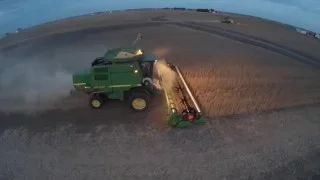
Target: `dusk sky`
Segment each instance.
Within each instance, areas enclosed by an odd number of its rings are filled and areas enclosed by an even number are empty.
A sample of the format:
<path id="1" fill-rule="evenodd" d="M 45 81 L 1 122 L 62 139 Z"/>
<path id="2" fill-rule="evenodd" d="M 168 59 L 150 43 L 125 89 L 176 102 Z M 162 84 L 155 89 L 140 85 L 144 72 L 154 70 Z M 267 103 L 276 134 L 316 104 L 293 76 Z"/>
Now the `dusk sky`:
<path id="1" fill-rule="evenodd" d="M 23 28 L 58 19 L 78 15 L 85 14 L 98 11 L 124 9 L 133 8 L 172 7 L 176 6 L 190 8 L 213 8 L 218 10 L 231 12 L 250 15 L 261 17 L 289 24 L 304 28 L 320 33 L 320 0 L 116 0 L 33 0 L 0 0 L 0 36 L 7 32 L 13 32 L 19 27 Z"/>

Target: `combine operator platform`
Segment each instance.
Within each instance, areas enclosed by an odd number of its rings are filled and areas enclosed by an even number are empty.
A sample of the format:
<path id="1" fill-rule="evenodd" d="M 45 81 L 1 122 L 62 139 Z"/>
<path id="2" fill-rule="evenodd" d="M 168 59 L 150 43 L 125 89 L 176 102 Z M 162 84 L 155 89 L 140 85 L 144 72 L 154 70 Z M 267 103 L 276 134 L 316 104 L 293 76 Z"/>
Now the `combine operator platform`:
<path id="1" fill-rule="evenodd" d="M 173 88 L 169 90 L 164 88 L 163 90 L 164 92 L 167 104 L 169 117 L 168 120 L 168 124 L 173 127 L 184 127 L 195 124 L 203 124 L 204 122 L 200 108 L 189 87 L 178 67 L 168 62 L 168 66 L 177 74 Z M 160 76 L 161 78 L 161 74 L 159 72 Z"/>

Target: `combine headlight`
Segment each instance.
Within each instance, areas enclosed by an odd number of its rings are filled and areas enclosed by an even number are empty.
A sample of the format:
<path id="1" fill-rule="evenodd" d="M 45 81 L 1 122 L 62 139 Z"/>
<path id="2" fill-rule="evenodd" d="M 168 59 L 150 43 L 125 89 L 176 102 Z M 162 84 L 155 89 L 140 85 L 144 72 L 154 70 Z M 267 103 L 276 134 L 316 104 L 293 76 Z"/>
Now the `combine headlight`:
<path id="1" fill-rule="evenodd" d="M 141 49 L 139 49 L 138 51 L 137 49 L 136 55 L 140 55 L 144 53 L 141 51 Z"/>

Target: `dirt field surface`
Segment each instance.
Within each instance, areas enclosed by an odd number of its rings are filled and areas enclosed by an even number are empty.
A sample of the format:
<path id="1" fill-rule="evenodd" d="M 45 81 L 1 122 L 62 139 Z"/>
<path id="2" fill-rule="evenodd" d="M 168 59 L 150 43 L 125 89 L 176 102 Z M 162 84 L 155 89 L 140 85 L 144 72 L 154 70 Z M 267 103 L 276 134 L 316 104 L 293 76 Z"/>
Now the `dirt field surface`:
<path id="1" fill-rule="evenodd" d="M 246 179 L 313 179 L 320 179 L 320 50 L 319 41 L 299 35 L 287 26 L 240 16 L 234 18 L 247 26 L 220 24 L 221 14 L 163 11 L 153 11 L 105 13 L 93 16 L 84 16 L 45 24 L 5 38 L 0 41 L 0 131 L 0 179 L 185 179 L 217 179 L 221 180 Z M 80 95 L 76 96 L 68 96 L 71 85 L 71 74 L 88 66 L 94 58 L 103 55 L 107 48 L 129 45 L 139 32 L 143 33 L 144 38 L 139 45 L 147 51 L 156 53 L 160 59 L 165 59 L 178 65 L 181 69 L 197 98 L 205 115 L 206 125 L 180 129 L 171 129 L 166 126 L 165 102 L 163 96 L 155 97 L 148 112 L 144 113 L 132 113 L 123 102 L 109 102 L 102 110 L 94 111 L 88 108 L 88 97 Z"/>

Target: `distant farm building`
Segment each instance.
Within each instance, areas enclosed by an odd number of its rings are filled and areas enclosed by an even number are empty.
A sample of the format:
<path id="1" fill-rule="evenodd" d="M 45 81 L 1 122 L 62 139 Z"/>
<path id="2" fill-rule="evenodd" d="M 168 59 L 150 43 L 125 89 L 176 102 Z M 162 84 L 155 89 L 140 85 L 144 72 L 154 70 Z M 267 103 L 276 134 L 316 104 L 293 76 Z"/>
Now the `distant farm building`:
<path id="1" fill-rule="evenodd" d="M 307 31 L 299 28 L 298 28 L 295 30 L 299 33 L 306 35 L 307 33 Z"/>

